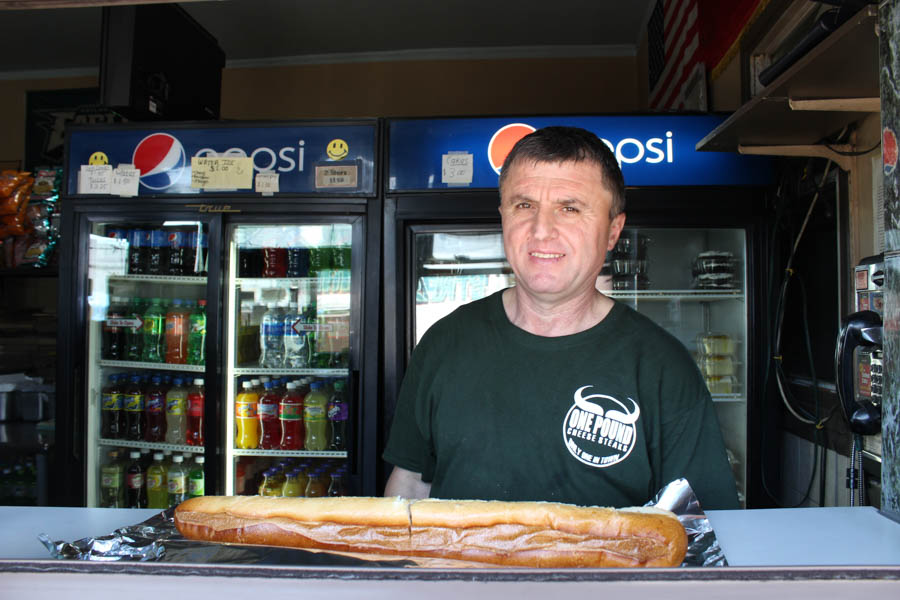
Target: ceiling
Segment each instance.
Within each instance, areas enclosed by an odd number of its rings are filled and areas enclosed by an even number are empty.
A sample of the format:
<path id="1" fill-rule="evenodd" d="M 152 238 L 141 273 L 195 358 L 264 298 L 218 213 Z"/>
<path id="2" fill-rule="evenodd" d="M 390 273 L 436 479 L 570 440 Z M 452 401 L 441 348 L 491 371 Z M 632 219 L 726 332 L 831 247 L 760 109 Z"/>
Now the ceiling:
<path id="1" fill-rule="evenodd" d="M 229 67 L 309 63 L 440 58 L 501 58 L 545 56 L 634 56 L 656 0 L 447 0 L 435 2 L 423 0 L 222 0 L 185 2 L 181 5 L 220 42 Z M 3 32 L 0 38 L 0 78 L 8 78 L 61 74 L 95 74 L 99 66 L 101 7 L 90 6 L 78 8 L 58 8 L 34 10 L 2 10 Z"/>

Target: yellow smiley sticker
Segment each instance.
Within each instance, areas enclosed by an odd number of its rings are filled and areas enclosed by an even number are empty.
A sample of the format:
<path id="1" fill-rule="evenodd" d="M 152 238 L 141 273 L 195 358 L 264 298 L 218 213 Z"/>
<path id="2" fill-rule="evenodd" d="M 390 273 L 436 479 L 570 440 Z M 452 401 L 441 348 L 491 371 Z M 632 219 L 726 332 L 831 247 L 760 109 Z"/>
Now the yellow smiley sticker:
<path id="1" fill-rule="evenodd" d="M 99 152 L 95 152 L 89 157 L 88 164 L 93 165 L 105 165 L 110 163 L 106 154 L 98 151 Z"/>
<path id="2" fill-rule="evenodd" d="M 326 153 L 329 159 L 334 160 L 340 160 L 344 158 L 348 155 L 349 149 L 348 145 L 344 140 L 337 138 L 328 143 L 326 149 Z"/>

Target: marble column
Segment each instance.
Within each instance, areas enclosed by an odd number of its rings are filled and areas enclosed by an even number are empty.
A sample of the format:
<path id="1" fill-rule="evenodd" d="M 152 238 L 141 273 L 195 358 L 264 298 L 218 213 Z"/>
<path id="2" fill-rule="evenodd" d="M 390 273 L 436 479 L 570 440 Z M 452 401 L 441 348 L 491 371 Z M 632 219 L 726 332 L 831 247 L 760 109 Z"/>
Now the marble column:
<path id="1" fill-rule="evenodd" d="M 879 6 L 881 115 L 885 210 L 885 250 L 886 278 L 884 302 L 884 369 L 886 376 L 882 412 L 882 444 L 883 450 L 881 507 L 885 510 L 900 516 L 900 173 L 898 169 L 898 149 L 897 136 L 900 131 L 900 3 L 893 0 L 885 0 Z"/>

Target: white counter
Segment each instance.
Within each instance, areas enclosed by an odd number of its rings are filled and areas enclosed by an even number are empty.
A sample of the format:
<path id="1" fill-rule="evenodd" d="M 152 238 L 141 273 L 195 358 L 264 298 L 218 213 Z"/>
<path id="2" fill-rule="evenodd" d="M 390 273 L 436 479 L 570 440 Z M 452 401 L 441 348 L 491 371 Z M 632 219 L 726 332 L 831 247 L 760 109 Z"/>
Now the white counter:
<path id="1" fill-rule="evenodd" d="M 567 570 L 493 569 L 454 571 L 415 569 L 293 567 L 257 565 L 214 565 L 53 560 L 36 536 L 44 532 L 54 540 L 75 541 L 82 538 L 106 535 L 121 526 L 136 524 L 159 512 L 154 510 L 0 507 L 0 581 L 5 592 L 20 591 L 28 597 L 55 597 L 78 586 L 90 586 L 91 599 L 132 597 L 135 589 L 152 589 L 155 598 L 169 591 L 181 597 L 189 593 L 218 600 L 246 595 L 245 585 L 233 585 L 235 578 L 260 578 L 267 595 L 281 591 L 295 593 L 302 589 L 305 598 L 380 598 L 421 597 L 425 592 L 430 600 L 490 594 L 494 598 L 547 598 L 561 594 L 624 593 L 629 598 L 687 598 L 708 597 L 759 598 L 765 581 L 765 594 L 821 600 L 832 597 L 849 598 L 864 593 L 880 597 L 900 598 L 900 525 L 869 507 L 715 511 L 707 513 L 730 566 L 706 569 L 573 569 Z"/>

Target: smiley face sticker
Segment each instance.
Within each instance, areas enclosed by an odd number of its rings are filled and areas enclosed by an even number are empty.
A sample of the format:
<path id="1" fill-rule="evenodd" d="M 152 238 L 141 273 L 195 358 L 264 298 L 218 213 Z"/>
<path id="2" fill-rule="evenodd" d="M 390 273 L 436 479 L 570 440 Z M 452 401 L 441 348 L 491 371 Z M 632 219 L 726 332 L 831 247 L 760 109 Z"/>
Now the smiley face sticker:
<path id="1" fill-rule="evenodd" d="M 104 152 L 97 151 L 90 155 L 88 162 L 89 165 L 105 165 L 110 163 L 107 156 Z"/>
<path id="2" fill-rule="evenodd" d="M 336 138 L 329 142 L 326 148 L 326 154 L 330 160 L 340 160 L 346 157 L 349 152 L 348 144 L 342 139 Z"/>

